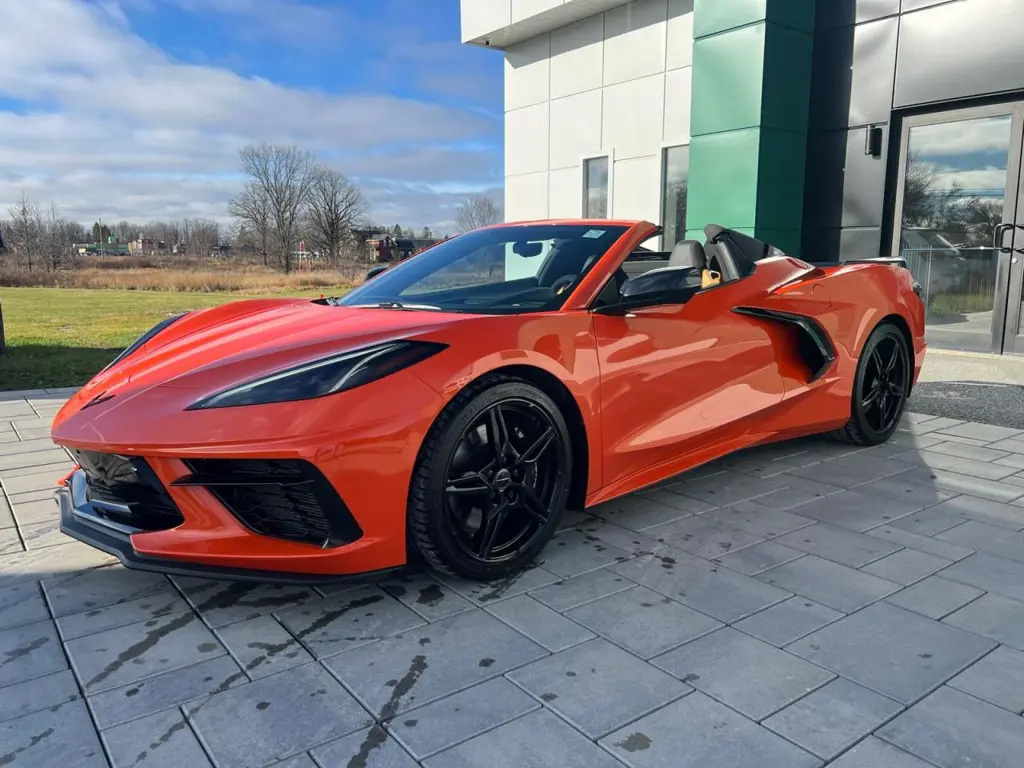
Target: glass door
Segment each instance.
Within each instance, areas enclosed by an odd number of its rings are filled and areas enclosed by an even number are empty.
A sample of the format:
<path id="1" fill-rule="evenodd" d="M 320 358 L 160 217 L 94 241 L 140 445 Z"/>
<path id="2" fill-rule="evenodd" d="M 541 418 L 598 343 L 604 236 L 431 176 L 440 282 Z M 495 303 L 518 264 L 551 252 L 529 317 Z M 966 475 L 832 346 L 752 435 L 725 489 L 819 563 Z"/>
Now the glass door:
<path id="1" fill-rule="evenodd" d="M 900 151 L 900 175 L 896 195 L 898 215 L 894 229 L 892 253 L 902 256 L 922 286 L 926 309 L 928 343 L 937 347 L 982 352 L 1024 352 L 1024 340 L 1019 340 L 1021 303 L 1020 258 L 1024 251 L 1024 227 L 1018 227 L 1017 215 L 1024 214 L 1024 194 L 1019 183 L 1024 132 L 1024 102 L 914 116 L 904 121 Z"/>

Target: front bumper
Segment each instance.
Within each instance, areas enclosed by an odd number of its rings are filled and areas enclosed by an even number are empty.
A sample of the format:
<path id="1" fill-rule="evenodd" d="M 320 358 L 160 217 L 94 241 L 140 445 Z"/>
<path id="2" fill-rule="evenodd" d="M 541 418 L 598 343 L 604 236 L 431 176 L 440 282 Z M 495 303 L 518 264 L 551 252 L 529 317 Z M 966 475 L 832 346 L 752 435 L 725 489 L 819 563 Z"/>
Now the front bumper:
<path id="1" fill-rule="evenodd" d="M 131 538 L 137 531 L 129 526 L 106 519 L 98 508 L 87 500 L 85 475 L 82 470 L 76 470 L 55 494 L 60 512 L 60 528 L 63 533 L 88 545 L 117 557 L 126 568 L 181 576 L 272 584 L 294 584 L 308 585 L 373 581 L 388 573 L 403 569 L 397 568 L 349 575 L 298 573 L 233 568 L 175 559 L 154 557 L 139 553 L 133 546 Z"/>

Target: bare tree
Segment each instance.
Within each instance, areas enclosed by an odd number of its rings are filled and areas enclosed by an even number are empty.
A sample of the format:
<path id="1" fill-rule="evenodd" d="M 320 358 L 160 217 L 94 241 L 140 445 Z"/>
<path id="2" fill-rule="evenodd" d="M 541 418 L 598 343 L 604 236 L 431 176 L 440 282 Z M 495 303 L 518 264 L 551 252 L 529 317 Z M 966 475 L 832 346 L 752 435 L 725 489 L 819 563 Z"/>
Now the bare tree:
<path id="1" fill-rule="evenodd" d="M 260 186 L 252 182 L 247 182 L 240 194 L 229 202 L 229 213 L 237 221 L 239 229 L 238 239 L 251 247 L 260 255 L 265 266 L 269 263 L 271 224 L 269 200 L 265 190 Z"/>
<path id="2" fill-rule="evenodd" d="M 459 232 L 464 233 L 482 227 L 502 223 L 504 216 L 501 206 L 492 199 L 483 195 L 468 198 L 461 203 L 457 212 L 456 221 Z"/>
<path id="3" fill-rule="evenodd" d="M 251 185 L 259 190 L 266 200 L 271 228 L 271 240 L 272 246 L 284 271 L 291 272 L 293 255 L 300 237 L 302 217 L 316 173 L 313 156 L 308 151 L 295 147 L 272 146 L 264 143 L 259 145 L 247 145 L 239 153 L 244 172 L 249 176 Z"/>
<path id="4" fill-rule="evenodd" d="M 369 207 L 361 191 L 342 174 L 335 170 L 321 167 L 316 170 L 310 191 L 307 216 L 310 232 L 317 248 L 326 251 L 332 265 L 337 263 L 343 243 L 349 238 L 351 231 L 364 217 Z"/>
<path id="5" fill-rule="evenodd" d="M 189 237 L 187 241 L 188 252 L 195 257 L 204 259 L 209 258 L 214 247 L 220 244 L 219 226 L 215 221 L 204 219 L 195 219 L 193 220 L 186 220 L 185 224 L 189 233 Z"/>
<path id="6" fill-rule="evenodd" d="M 76 225 L 61 218 L 57 206 L 51 203 L 46 215 L 40 215 L 38 222 L 39 236 L 39 255 L 45 270 L 53 272 L 73 266 L 75 261 L 75 255 L 72 249 L 73 239 Z"/>
<path id="7" fill-rule="evenodd" d="M 25 264 L 30 272 L 33 267 L 33 257 L 39 250 L 41 233 L 40 229 L 41 213 L 38 205 L 34 202 L 23 192 L 17 203 L 9 208 L 8 212 L 10 220 L 7 242 L 8 246 L 13 252 L 16 263 Z"/>
<path id="8" fill-rule="evenodd" d="M 116 237 L 118 242 L 123 243 L 131 242 L 137 240 L 141 235 L 142 227 L 126 220 L 122 220 L 115 225 L 112 230 L 112 234 Z"/>

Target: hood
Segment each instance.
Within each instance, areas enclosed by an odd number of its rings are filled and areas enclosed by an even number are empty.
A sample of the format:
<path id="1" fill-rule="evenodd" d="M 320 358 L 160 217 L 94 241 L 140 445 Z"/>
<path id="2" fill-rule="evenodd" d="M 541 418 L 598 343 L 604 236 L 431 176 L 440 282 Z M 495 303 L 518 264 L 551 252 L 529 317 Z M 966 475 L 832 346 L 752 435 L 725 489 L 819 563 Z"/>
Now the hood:
<path id="1" fill-rule="evenodd" d="M 467 321 L 472 316 L 463 314 L 331 306 L 305 299 L 265 299 L 234 302 L 210 309 L 193 312 L 168 327 L 114 367 L 96 376 L 74 398 L 79 404 L 119 390 L 135 391 L 155 386 L 211 391 L 250 379 L 268 372 L 350 349 L 400 338 L 422 338 L 449 324 Z"/>

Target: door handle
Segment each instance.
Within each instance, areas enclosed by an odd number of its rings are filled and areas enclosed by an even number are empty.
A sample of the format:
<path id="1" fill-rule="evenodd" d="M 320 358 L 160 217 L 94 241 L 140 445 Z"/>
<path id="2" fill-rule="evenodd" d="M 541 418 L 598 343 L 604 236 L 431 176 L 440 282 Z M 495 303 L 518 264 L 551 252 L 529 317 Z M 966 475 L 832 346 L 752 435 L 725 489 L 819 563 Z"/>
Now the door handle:
<path id="1" fill-rule="evenodd" d="M 1013 229 L 1015 225 L 1006 223 L 1000 223 L 994 228 L 993 243 L 993 248 L 1000 253 L 1010 253 L 1013 249 L 1002 244 L 1005 236 L 1006 231 Z"/>

